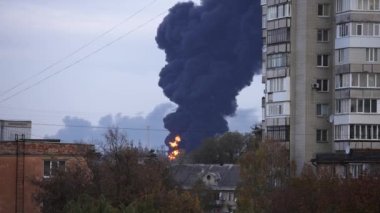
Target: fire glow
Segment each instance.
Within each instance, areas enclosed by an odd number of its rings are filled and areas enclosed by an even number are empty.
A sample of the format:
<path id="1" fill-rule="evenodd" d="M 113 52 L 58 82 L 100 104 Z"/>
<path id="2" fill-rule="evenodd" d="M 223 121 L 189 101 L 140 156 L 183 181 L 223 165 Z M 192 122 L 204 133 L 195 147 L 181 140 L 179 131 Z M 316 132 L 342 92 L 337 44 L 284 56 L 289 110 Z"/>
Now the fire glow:
<path id="1" fill-rule="evenodd" d="M 181 140 L 180 136 L 177 135 L 174 139 L 174 141 L 170 141 L 169 144 L 169 145 L 172 150 L 169 154 L 168 156 L 169 160 L 175 160 L 178 156 L 180 153 L 179 148 L 179 144 L 181 141 Z"/>

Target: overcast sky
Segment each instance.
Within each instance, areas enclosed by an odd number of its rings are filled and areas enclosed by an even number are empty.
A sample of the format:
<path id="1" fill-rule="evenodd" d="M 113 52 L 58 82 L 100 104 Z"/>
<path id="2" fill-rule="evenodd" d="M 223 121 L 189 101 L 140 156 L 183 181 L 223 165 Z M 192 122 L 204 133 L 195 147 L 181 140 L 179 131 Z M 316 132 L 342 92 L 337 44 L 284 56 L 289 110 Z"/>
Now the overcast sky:
<path id="1" fill-rule="evenodd" d="M 131 138 L 151 147 L 158 147 L 163 144 L 163 137 L 168 133 L 163 130 L 162 117 L 175 109 L 175 105 L 170 103 L 157 85 L 159 72 L 165 64 L 165 53 L 158 49 L 155 40 L 156 30 L 165 15 L 159 16 L 179 1 L 173 0 L 84 0 L 80 1 L 68 0 L 63 1 L 19 0 L 0 0 L 0 119 L 29 120 L 33 121 L 32 138 L 57 137 L 66 141 L 83 139 L 95 140 L 100 137 L 104 129 L 100 128 L 92 129 L 86 126 L 106 127 L 111 126 L 118 126 L 124 129 Z M 231 130 L 248 131 L 251 125 L 261 119 L 261 98 L 263 91 L 261 76 L 255 76 L 252 85 L 242 91 L 238 98 L 239 109 L 236 118 L 229 119 Z M 89 42 L 93 42 L 73 54 L 71 54 Z M 44 69 L 52 65 L 49 69 Z"/>

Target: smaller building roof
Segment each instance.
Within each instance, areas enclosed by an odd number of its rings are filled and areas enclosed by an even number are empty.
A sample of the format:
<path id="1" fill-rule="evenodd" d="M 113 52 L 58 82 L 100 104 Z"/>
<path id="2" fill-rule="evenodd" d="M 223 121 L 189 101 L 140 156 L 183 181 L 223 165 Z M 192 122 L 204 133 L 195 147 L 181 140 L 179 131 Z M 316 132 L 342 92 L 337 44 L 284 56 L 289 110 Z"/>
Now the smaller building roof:
<path id="1" fill-rule="evenodd" d="M 218 165 L 220 164 L 182 164 L 178 165 L 175 165 L 171 167 L 172 176 L 175 182 L 180 185 L 184 189 L 191 189 L 197 182 L 202 181 L 205 185 L 214 190 L 221 190 L 231 191 L 235 190 L 238 185 L 240 181 L 240 168 L 238 165 L 230 164 Z"/>

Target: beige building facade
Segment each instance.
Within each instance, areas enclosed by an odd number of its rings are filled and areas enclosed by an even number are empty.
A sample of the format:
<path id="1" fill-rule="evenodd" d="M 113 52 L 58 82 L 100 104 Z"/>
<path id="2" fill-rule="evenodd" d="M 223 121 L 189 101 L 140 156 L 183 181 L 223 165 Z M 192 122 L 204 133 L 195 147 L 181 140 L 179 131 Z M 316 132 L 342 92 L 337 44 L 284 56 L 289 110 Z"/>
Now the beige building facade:
<path id="1" fill-rule="evenodd" d="M 380 149 L 380 60 L 379 56 L 380 40 L 380 0 L 261 0 L 263 14 L 262 18 L 263 28 L 263 81 L 265 88 L 263 102 L 263 125 L 266 138 L 278 141 L 285 145 L 289 148 L 289 159 L 297 164 L 297 173 L 301 172 L 304 165 L 313 162 L 317 164 L 322 157 L 328 163 L 327 156 L 333 161 L 337 155 L 364 152 L 373 153 Z M 352 159 L 347 164 L 349 169 L 350 164 L 368 169 L 367 163 Z"/>

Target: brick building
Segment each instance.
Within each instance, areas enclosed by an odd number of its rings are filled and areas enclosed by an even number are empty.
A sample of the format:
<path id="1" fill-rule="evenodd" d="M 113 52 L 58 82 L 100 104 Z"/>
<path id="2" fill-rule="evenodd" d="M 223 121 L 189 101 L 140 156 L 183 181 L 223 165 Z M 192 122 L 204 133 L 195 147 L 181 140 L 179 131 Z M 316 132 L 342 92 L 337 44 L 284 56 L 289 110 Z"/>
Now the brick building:
<path id="1" fill-rule="evenodd" d="M 84 144 L 62 143 L 58 140 L 33 140 L 27 139 L 25 140 L 0 142 L 0 212 L 4 212 L 9 213 L 13 212 L 20 213 L 35 213 L 40 212 L 39 204 L 34 201 L 33 196 L 37 189 L 33 184 L 32 180 L 48 178 L 53 174 L 55 168 L 68 166 L 73 163 L 77 163 L 78 160 L 83 160 L 83 156 L 89 151 L 94 149 L 93 145 Z"/>

